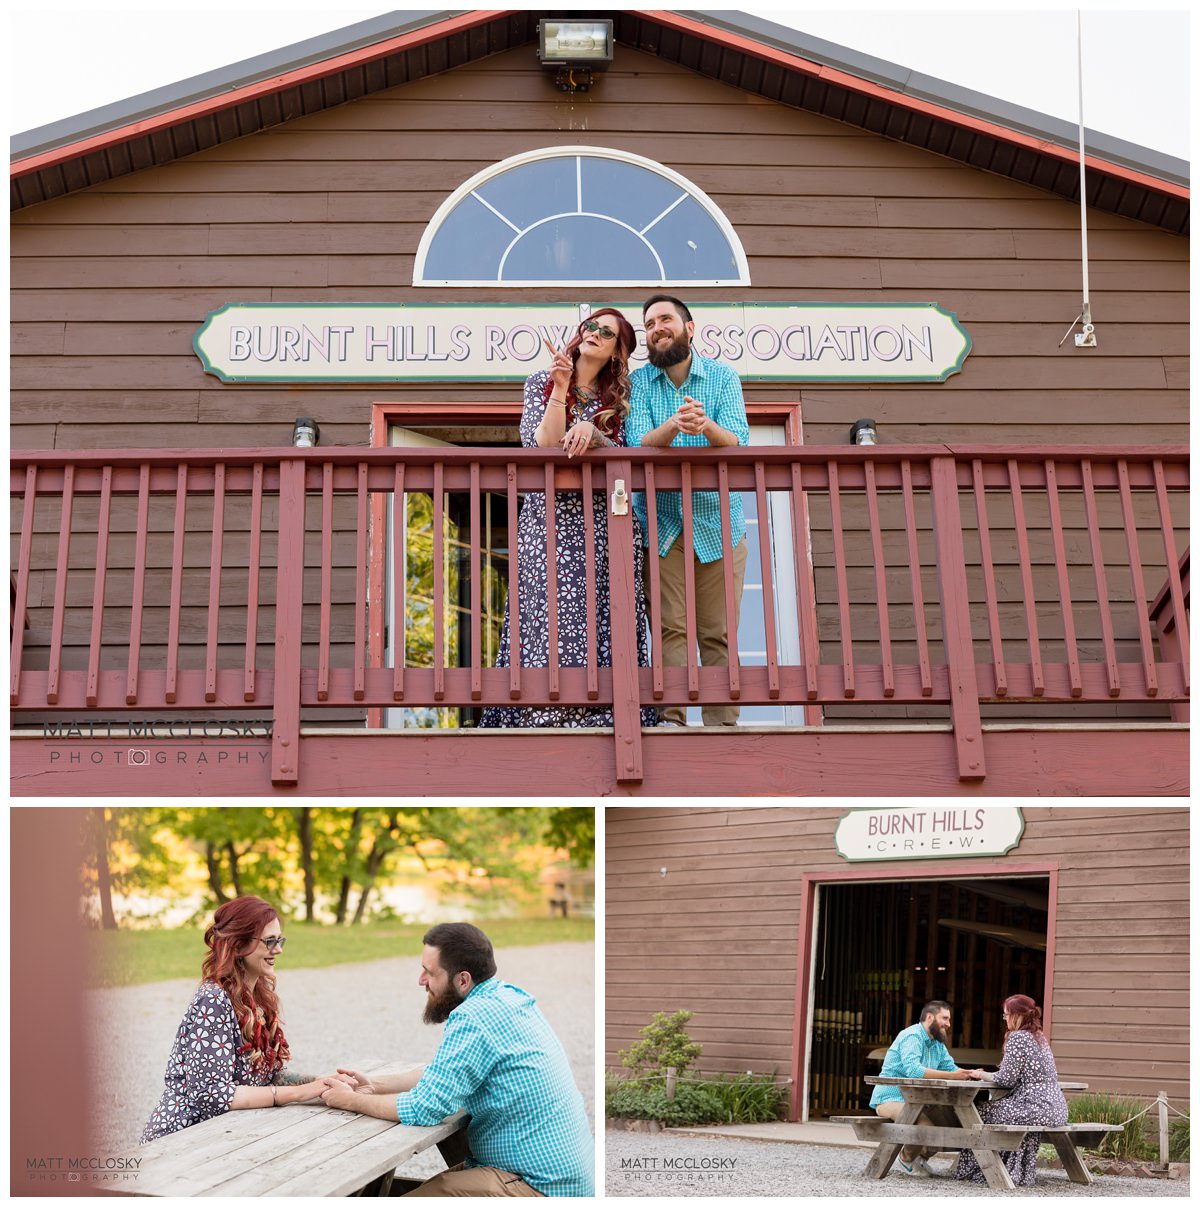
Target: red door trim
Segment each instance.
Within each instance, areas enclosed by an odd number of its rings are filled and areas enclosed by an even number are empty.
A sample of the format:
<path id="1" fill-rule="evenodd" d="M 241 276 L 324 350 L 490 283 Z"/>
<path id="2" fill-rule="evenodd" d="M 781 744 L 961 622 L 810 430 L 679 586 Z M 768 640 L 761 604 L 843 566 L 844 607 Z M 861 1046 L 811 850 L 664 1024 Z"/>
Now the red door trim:
<path id="1" fill-rule="evenodd" d="M 802 881 L 791 1076 L 793 1089 L 788 1117 L 790 1121 L 806 1121 L 808 1106 L 805 1081 L 813 942 L 813 924 L 817 885 L 853 882 L 877 882 L 988 877 L 1047 876 L 1049 880 L 1047 931 L 1046 974 L 1042 1005 L 1044 1031 L 1052 1037 L 1052 1006 L 1059 863 L 1050 861 L 1007 864 L 1001 861 L 983 861 L 963 860 L 952 867 L 936 864 L 901 864 L 877 865 L 867 868 L 842 868 L 803 874 Z"/>

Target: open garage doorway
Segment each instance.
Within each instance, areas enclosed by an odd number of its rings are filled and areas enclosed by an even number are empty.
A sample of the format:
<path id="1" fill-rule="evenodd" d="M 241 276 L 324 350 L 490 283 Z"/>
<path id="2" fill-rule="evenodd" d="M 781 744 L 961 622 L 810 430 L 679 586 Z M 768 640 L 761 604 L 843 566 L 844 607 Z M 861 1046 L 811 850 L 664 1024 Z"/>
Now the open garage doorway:
<path id="1" fill-rule="evenodd" d="M 819 885 L 814 918 L 811 1033 L 809 1039 L 808 1118 L 867 1110 L 870 1091 L 863 1077 L 878 1073 L 886 1049 L 899 1032 L 917 1021 L 924 1002 L 941 998 L 954 1007 L 950 1051 L 960 1066 L 993 1068 L 999 1064 L 1004 1033 L 1001 1003 L 1009 994 L 1024 993 L 1045 1002 L 1050 884 L 1048 877 L 985 877 Z"/>

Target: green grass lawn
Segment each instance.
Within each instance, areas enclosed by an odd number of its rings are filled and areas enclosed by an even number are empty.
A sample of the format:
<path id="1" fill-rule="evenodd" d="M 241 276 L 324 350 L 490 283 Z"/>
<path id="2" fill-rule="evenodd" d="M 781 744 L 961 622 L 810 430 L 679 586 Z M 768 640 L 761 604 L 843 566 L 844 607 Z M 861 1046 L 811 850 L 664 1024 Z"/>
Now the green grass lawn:
<path id="1" fill-rule="evenodd" d="M 92 950 L 90 987 L 106 987 L 139 984 L 178 978 L 199 978 L 205 951 L 202 929 L 89 931 Z M 323 967 L 420 954 L 428 924 L 370 923 L 347 928 L 290 922 L 285 929 L 287 944 L 280 960 L 279 969 Z M 590 917 L 487 920 L 482 926 L 497 949 L 563 942 L 593 942 L 595 925 Z"/>

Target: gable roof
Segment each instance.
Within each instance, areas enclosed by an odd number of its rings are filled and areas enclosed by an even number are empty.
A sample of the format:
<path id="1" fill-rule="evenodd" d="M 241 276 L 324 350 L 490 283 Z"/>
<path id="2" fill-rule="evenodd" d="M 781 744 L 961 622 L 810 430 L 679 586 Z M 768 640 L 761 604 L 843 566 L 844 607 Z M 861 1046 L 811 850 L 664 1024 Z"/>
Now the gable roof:
<path id="1" fill-rule="evenodd" d="M 17 209 L 184 156 L 258 130 L 536 41 L 538 21 L 552 12 L 500 10 L 393 12 L 12 137 L 11 144 L 11 202 Z M 1072 123 L 1001 101 L 740 12 L 591 11 L 588 16 L 613 18 L 617 42 L 781 103 L 826 116 L 1078 200 L 1078 137 Z M 1088 200 L 1090 205 L 1184 234 L 1189 230 L 1189 166 L 1185 161 L 1097 132 L 1085 132 Z"/>

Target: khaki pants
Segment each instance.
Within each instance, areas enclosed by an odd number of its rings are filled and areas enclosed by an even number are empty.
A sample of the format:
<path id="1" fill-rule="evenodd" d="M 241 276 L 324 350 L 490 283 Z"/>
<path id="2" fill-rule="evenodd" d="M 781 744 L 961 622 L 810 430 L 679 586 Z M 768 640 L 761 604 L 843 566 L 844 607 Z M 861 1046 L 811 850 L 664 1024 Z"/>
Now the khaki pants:
<path id="1" fill-rule="evenodd" d="M 490 1167 L 465 1168 L 460 1165 L 434 1176 L 415 1189 L 402 1197 L 545 1197 L 516 1174 Z"/>
<path id="2" fill-rule="evenodd" d="M 706 564 L 696 559 L 693 551 L 696 597 L 696 630 L 701 666 L 728 666 L 728 633 L 726 621 L 724 564 L 722 558 Z M 659 562 L 661 601 L 660 609 L 664 666 L 687 666 L 688 655 L 683 538 L 679 537 Z M 733 628 L 735 641 L 747 559 L 747 542 L 744 537 L 733 551 L 733 568 L 735 615 Z M 740 706 L 702 706 L 703 725 L 736 725 L 740 712 Z M 686 724 L 686 705 L 673 705 L 659 709 L 661 720 Z M 648 608 L 654 608 L 649 586 L 649 554 L 648 549 L 644 577 Z"/>
<path id="3" fill-rule="evenodd" d="M 906 1104 L 901 1100 L 884 1101 L 875 1107 L 876 1114 L 893 1122 L 897 1119 Z M 928 1158 L 936 1153 L 937 1149 L 906 1145 L 901 1148 L 900 1159 L 910 1166 L 917 1156 Z M 918 1122 L 924 1124 L 933 1124 L 934 1120 L 927 1111 L 923 1111 L 918 1118 Z"/>

